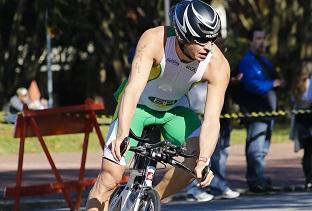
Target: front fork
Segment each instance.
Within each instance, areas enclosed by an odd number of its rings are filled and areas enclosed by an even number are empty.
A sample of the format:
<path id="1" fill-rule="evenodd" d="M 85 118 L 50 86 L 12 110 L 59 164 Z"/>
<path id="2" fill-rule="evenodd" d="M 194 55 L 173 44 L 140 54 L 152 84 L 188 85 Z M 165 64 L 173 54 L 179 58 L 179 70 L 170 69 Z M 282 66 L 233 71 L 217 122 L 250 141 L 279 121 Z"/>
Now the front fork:
<path id="1" fill-rule="evenodd" d="M 145 174 L 142 173 L 142 177 L 144 174 L 144 179 L 143 183 L 141 182 L 139 189 L 140 190 L 138 195 L 136 201 L 135 200 L 134 210 L 138 210 L 140 205 L 140 203 L 145 196 L 146 190 L 148 190 L 152 188 L 152 184 L 153 182 L 156 169 L 157 162 L 152 160 L 150 160 L 145 170 Z M 142 179 L 143 181 L 143 178 Z"/>

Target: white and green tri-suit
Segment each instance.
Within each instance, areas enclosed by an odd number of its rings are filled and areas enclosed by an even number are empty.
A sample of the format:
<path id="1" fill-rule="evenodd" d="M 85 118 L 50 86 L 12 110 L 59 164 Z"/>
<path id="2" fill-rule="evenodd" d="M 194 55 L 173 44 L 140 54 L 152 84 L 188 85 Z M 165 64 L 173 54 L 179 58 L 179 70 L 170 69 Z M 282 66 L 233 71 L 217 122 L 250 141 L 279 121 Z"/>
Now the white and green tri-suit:
<path id="1" fill-rule="evenodd" d="M 207 56 L 205 60 L 201 62 L 195 60 L 189 63 L 183 63 L 177 55 L 175 45 L 175 36 L 173 28 L 167 29 L 167 37 L 165 47 L 165 51 L 160 64 L 152 68 L 150 74 L 149 79 L 140 98 L 133 118 L 131 124 L 131 129 L 136 135 L 140 136 L 145 126 L 154 125 L 159 125 L 164 139 L 171 141 L 174 145 L 180 145 L 184 144 L 186 139 L 199 136 L 201 123 L 197 116 L 189 107 L 189 103 L 186 95 L 192 85 L 200 81 L 212 56 L 211 51 Z M 116 137 L 118 122 L 117 114 L 119 106 L 117 106 L 114 119 L 109 129 L 106 141 L 106 145 L 104 151 L 104 158 L 111 160 L 118 163 L 112 156 L 110 149 L 107 147 Z M 124 89 L 127 82 L 125 81 L 115 93 L 119 103 Z M 132 152 L 127 152 L 119 163 L 122 165 L 126 165 L 132 155 Z M 138 144 L 133 139 L 130 143 L 132 146 Z"/>

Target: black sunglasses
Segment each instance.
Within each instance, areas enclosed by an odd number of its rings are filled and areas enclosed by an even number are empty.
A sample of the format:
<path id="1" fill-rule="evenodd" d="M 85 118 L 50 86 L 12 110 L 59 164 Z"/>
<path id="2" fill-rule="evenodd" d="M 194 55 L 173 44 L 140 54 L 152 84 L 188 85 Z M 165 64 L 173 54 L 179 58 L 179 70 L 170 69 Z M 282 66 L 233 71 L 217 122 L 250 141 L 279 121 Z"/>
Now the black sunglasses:
<path id="1" fill-rule="evenodd" d="M 211 38 L 206 38 L 208 37 L 203 38 L 199 37 L 200 38 L 193 39 L 194 42 L 200 45 L 205 45 L 210 42 L 213 42 L 211 43 L 215 42 L 216 38 L 217 40 L 217 37 Z"/>

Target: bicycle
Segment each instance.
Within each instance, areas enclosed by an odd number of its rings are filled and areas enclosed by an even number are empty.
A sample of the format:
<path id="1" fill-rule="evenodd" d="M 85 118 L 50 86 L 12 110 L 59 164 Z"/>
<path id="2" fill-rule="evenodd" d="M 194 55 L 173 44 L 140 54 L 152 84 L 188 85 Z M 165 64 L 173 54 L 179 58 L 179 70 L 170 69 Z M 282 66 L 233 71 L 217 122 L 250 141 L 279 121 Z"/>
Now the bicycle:
<path id="1" fill-rule="evenodd" d="M 109 211 L 139 211 L 143 210 L 156 211 L 160 211 L 160 198 L 157 192 L 153 189 L 152 184 L 153 181 L 157 163 L 168 164 L 182 169 L 191 174 L 195 179 L 196 177 L 193 171 L 177 160 L 173 157 L 181 156 L 185 158 L 190 157 L 194 157 L 195 155 L 186 153 L 186 148 L 182 146 L 176 146 L 167 141 L 163 141 L 152 144 L 149 144 L 150 140 L 138 137 L 131 132 L 127 139 L 132 138 L 139 142 L 138 146 L 129 148 L 129 150 L 135 153 L 133 169 L 130 171 L 130 175 L 127 184 L 118 186 L 112 194 L 109 201 Z M 206 166 L 202 173 L 203 178 L 207 177 L 210 167 Z"/>

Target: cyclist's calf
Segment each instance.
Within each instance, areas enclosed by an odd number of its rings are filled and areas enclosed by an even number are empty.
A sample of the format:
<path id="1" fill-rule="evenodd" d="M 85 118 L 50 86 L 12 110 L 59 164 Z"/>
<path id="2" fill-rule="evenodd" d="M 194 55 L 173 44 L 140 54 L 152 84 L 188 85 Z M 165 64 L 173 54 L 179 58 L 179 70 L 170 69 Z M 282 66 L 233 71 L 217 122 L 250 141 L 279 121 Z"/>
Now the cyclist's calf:
<path id="1" fill-rule="evenodd" d="M 86 207 L 88 211 L 95 210 L 104 210 L 105 205 L 106 207 L 106 202 L 108 201 L 110 196 L 117 185 L 121 180 L 124 172 L 125 171 L 125 167 L 121 166 L 110 161 L 105 159 L 103 159 L 102 166 L 102 171 L 99 175 L 91 191 L 90 191 Z"/>

